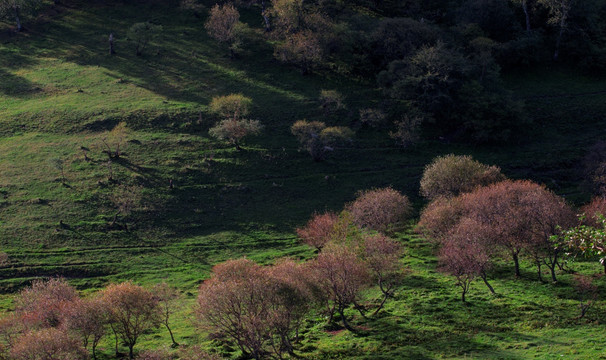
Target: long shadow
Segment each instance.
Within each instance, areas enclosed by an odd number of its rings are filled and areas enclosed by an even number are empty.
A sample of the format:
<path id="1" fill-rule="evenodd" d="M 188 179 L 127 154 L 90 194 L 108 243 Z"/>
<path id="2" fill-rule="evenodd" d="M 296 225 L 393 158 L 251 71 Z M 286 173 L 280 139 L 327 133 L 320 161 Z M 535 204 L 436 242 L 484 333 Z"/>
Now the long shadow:
<path id="1" fill-rule="evenodd" d="M 10 97 L 27 97 L 32 95 L 38 92 L 42 91 L 42 89 L 23 77 L 17 76 L 3 69 L 0 69 L 0 93 Z"/>
<path id="2" fill-rule="evenodd" d="M 295 113 L 299 119 L 319 115 L 315 102 L 320 89 L 330 85 L 326 78 L 317 76 L 303 77 L 296 71 L 287 71 L 273 59 L 271 49 L 255 50 L 254 55 L 245 53 L 239 60 L 221 59 L 222 47 L 207 36 L 199 20 L 170 8 L 154 9 L 152 20 L 144 14 L 148 12 L 145 5 L 132 6 L 124 5 L 118 10 L 107 7 L 93 5 L 89 8 L 78 9 L 78 14 L 70 17 L 68 21 L 61 18 L 47 25 L 45 33 L 35 34 L 38 38 L 29 40 L 53 56 L 83 65 L 106 68 L 110 77 L 131 79 L 136 85 L 172 100 L 194 103 L 202 105 L 208 104 L 213 96 L 235 92 L 242 92 L 253 98 L 255 105 L 255 115 L 267 121 L 271 118 L 280 118 L 277 113 L 284 114 L 283 131 L 287 131 L 288 124 L 292 122 L 288 117 Z M 130 44 L 125 40 L 127 28 L 135 22 L 149 20 L 164 26 L 156 45 L 150 47 L 142 57 L 135 56 Z M 107 56 L 106 36 L 113 31 L 116 38 L 117 56 Z M 361 100 L 373 89 L 352 82 L 350 87 Z M 255 46 L 268 46 L 258 40 Z"/>
<path id="3" fill-rule="evenodd" d="M 442 303 L 432 307 L 428 306 L 424 309 L 415 308 L 415 312 L 424 312 L 428 315 L 421 317 L 414 317 L 412 322 L 401 320 L 396 316 L 384 316 L 368 320 L 366 325 L 371 329 L 360 335 L 372 338 L 379 342 L 386 351 L 382 353 L 386 358 L 405 359 L 426 359 L 433 358 L 470 356 L 476 358 L 522 359 L 523 357 L 500 347 L 495 344 L 480 342 L 473 338 L 479 334 L 483 334 L 489 337 L 506 337 L 508 342 L 521 342 L 530 344 L 543 343 L 550 345 L 563 344 L 552 340 L 520 333 L 511 328 L 511 324 L 503 323 L 503 319 L 509 318 L 514 315 L 510 306 L 489 301 L 480 301 L 465 305 L 459 302 L 450 304 Z M 394 349 L 392 354 L 388 349 Z M 433 309 L 441 311 L 431 311 Z"/>

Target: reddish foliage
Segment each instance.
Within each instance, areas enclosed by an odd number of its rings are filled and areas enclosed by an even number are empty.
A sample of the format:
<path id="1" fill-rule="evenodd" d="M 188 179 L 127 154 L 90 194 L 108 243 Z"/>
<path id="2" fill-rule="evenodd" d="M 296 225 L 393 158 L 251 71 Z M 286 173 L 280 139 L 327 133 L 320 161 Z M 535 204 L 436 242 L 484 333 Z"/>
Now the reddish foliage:
<path id="1" fill-rule="evenodd" d="M 79 299 L 73 302 L 70 308 L 66 312 L 66 316 L 65 327 L 71 331 L 79 335 L 85 348 L 90 344 L 92 349 L 93 358 L 96 358 L 96 347 L 105 334 L 107 329 L 109 318 L 109 306 L 100 298 L 91 298 L 87 299 Z"/>
<path id="2" fill-rule="evenodd" d="M 317 289 L 307 267 L 290 259 L 282 259 L 271 267 L 265 269 L 272 285 L 268 290 L 271 294 L 270 303 L 270 311 L 268 315 L 268 323 L 272 328 L 273 339 L 271 345 L 273 352 L 279 355 L 284 351 L 292 353 L 293 349 L 293 340 L 298 340 L 298 333 L 306 316 L 314 304 L 315 293 Z"/>
<path id="3" fill-rule="evenodd" d="M 198 300 L 198 315 L 203 325 L 219 336 L 228 338 L 236 342 L 243 353 L 255 358 L 271 352 L 279 357 L 284 352 L 293 353 L 293 341 L 298 337 L 298 330 L 313 304 L 315 290 L 312 282 L 313 278 L 307 273 L 307 268 L 291 260 L 284 259 L 270 267 L 262 267 L 247 259 L 240 259 L 225 262 L 214 267 L 212 277 L 201 285 Z"/>
<path id="4" fill-rule="evenodd" d="M 380 289 L 384 295 L 384 299 L 375 313 L 376 314 L 383 306 L 388 297 L 392 296 L 396 285 L 401 281 L 403 274 L 399 261 L 403 253 L 403 249 L 399 243 L 383 235 L 378 234 L 376 235 L 365 237 L 364 246 L 365 252 L 364 257 L 372 274 L 375 278 Z"/>
<path id="5" fill-rule="evenodd" d="M 410 216 L 412 209 L 408 198 L 389 186 L 388 188 L 369 190 L 360 193 L 355 201 L 348 205 L 347 209 L 352 215 L 354 223 L 359 226 L 383 232 L 387 231 L 392 226 L 396 227 L 400 225 Z"/>
<path id="6" fill-rule="evenodd" d="M 31 286 L 21 291 L 16 300 L 16 311 L 24 325 L 29 328 L 34 327 L 55 327 L 61 324 L 63 320 L 65 312 L 78 297 L 77 291 L 62 278 L 54 278 L 47 281 L 39 280 L 33 281 Z"/>
<path id="7" fill-rule="evenodd" d="M 14 343 L 15 339 L 19 337 L 25 330 L 24 325 L 19 315 L 13 312 L 1 317 L 0 318 L 0 334 L 5 343 L 10 346 Z M 0 355 L 0 359 L 2 358 Z"/>
<path id="8" fill-rule="evenodd" d="M 31 331 L 18 338 L 10 350 L 11 359 L 18 360 L 83 360 L 88 358 L 88 353 L 82 346 L 78 340 L 69 336 L 66 332 L 56 328 L 46 328 L 41 330 Z"/>
<path id="9" fill-rule="evenodd" d="M 370 274 L 367 266 L 350 247 L 344 245 L 330 244 L 320 253 L 318 257 L 312 264 L 313 269 L 315 269 L 317 280 L 327 297 L 330 315 L 336 310 L 340 314 L 344 325 L 349 330 L 353 330 L 349 324 L 344 314 L 344 310 L 352 304 L 354 304 L 359 294 L 370 283 Z"/>
<path id="10" fill-rule="evenodd" d="M 574 278 L 574 285 L 575 289 L 579 295 L 579 302 L 580 313 L 579 318 L 583 318 L 591 307 L 594 304 L 598 297 L 598 287 L 593 283 L 593 279 L 588 276 L 580 274 L 576 274 Z"/>
<path id="11" fill-rule="evenodd" d="M 109 314 L 110 324 L 115 333 L 120 337 L 129 348 L 129 355 L 131 359 L 134 358 L 134 354 L 133 349 L 138 339 L 142 333 L 151 328 L 156 327 L 159 323 L 159 314 L 158 300 L 151 292 L 141 287 L 130 282 L 110 285 L 102 291 L 102 298 L 109 308 Z"/>
<path id="12" fill-rule="evenodd" d="M 296 229 L 297 235 L 302 239 L 304 243 L 319 250 L 329 241 L 331 240 L 335 232 L 335 227 L 338 221 L 338 215 L 332 212 L 327 212 L 323 214 L 314 214 L 304 227 Z"/>
<path id="13" fill-rule="evenodd" d="M 606 198 L 602 197 L 594 197 L 590 203 L 586 205 L 581 208 L 581 213 L 584 215 L 583 224 L 595 227 L 602 227 L 601 217 L 606 217 Z"/>
<path id="14" fill-rule="evenodd" d="M 229 338 L 237 343 L 242 352 L 256 358 L 260 357 L 267 345 L 268 339 L 267 315 L 269 311 L 268 290 L 271 283 L 265 275 L 262 267 L 247 259 L 239 259 L 227 261 L 214 267 L 212 271 L 212 277 L 201 284 L 198 297 L 198 315 L 203 325 L 220 336 Z"/>
<path id="15" fill-rule="evenodd" d="M 505 249 L 510 253 L 514 262 L 516 276 L 520 276 L 519 267 L 519 254 L 525 249 L 539 267 L 545 263 L 550 269 L 555 282 L 555 269 L 561 249 L 552 244 L 550 236 L 559 234 L 562 228 L 572 225 L 575 218 L 574 213 L 565 201 L 542 186 L 528 181 L 515 181 L 508 180 L 480 188 L 452 199 L 439 198 L 430 203 L 423 212 L 417 229 L 431 240 L 438 243 L 447 241 L 453 230 L 466 219 L 474 220 L 466 225 L 471 233 Z M 478 226 L 474 232 L 470 229 L 474 226 Z"/>
<path id="16" fill-rule="evenodd" d="M 169 323 L 170 318 L 180 307 L 180 303 L 179 301 L 181 297 L 180 293 L 174 288 L 170 286 L 165 282 L 156 285 L 152 290 L 158 302 L 161 311 L 161 322 L 167 329 L 171 337 L 172 346 L 176 347 L 178 344 L 175 339 Z"/>
<path id="17" fill-rule="evenodd" d="M 477 277 L 481 277 L 492 292 L 494 291 L 487 281 L 486 273 L 491 265 L 491 255 L 494 247 L 489 238 L 490 228 L 471 219 L 464 219 L 450 231 L 448 236 L 439 252 L 439 256 L 440 270 L 457 278 L 457 285 L 462 288 L 462 301 L 465 302 L 465 296 L 472 281 Z"/>
<path id="18" fill-rule="evenodd" d="M 564 201 L 541 185 L 528 181 L 507 181 L 480 188 L 471 193 L 462 195 L 463 206 L 467 211 L 467 216 L 473 219 L 479 224 L 489 227 L 489 234 L 493 241 L 509 251 L 514 261 L 516 277 L 520 275 L 519 269 L 518 256 L 523 249 L 528 250 L 536 256 L 548 256 L 539 254 L 552 248 L 549 242 L 549 237 L 559 232 L 558 226 L 566 227 L 574 222 L 574 214 Z"/>
<path id="19" fill-rule="evenodd" d="M 437 244 L 443 241 L 448 232 L 458 223 L 465 213 L 465 209 L 460 197 L 450 198 L 439 197 L 427 205 L 421 214 L 420 220 L 415 230 L 419 233 L 423 235 L 429 240 Z"/>

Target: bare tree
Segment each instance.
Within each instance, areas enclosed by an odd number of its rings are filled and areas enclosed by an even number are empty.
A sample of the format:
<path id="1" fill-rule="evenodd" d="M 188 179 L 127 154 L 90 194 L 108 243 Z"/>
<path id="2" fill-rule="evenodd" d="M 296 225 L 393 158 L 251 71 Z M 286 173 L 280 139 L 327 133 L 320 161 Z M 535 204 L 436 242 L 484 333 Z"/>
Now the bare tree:
<path id="1" fill-rule="evenodd" d="M 162 26 L 149 23 L 149 22 L 134 23 L 129 29 L 127 33 L 127 37 L 129 41 L 133 44 L 137 56 L 141 56 L 146 48 L 152 40 L 156 37 L 158 33 L 162 31 Z"/>
<path id="2" fill-rule="evenodd" d="M 397 285 L 402 281 L 404 272 L 399 261 L 403 254 L 403 250 L 400 244 L 392 239 L 382 235 L 374 235 L 365 237 L 364 246 L 365 251 L 364 258 L 384 297 L 378 308 L 374 311 L 375 316 L 383 307 L 388 298 L 393 296 Z"/>
<path id="3" fill-rule="evenodd" d="M 141 187 L 133 185 L 120 185 L 122 186 L 117 186 L 109 196 L 109 199 L 115 212 L 113 216 L 112 221 L 109 226 L 114 227 L 118 222 L 119 217 L 122 216 L 122 226 L 126 229 L 128 229 L 128 224 L 126 219 L 132 212 L 140 207 L 143 198 L 141 193 L 142 189 Z"/>
<path id="4" fill-rule="evenodd" d="M 176 341 L 172 331 L 169 325 L 170 317 L 179 309 L 180 305 L 181 296 L 178 290 L 164 282 L 156 285 L 152 290 L 158 301 L 159 306 L 161 310 L 161 322 L 167 329 L 170 335 L 172 343 L 172 347 L 176 347 L 179 345 Z"/>

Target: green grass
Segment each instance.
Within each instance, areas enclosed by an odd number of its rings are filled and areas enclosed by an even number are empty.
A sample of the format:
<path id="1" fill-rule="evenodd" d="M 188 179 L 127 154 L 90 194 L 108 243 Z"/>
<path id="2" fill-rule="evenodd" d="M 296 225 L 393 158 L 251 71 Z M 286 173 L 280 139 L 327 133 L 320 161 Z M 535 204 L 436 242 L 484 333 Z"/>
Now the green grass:
<path id="1" fill-rule="evenodd" d="M 289 129 L 296 119 L 321 120 L 334 125 L 354 125 L 359 108 L 375 107 L 383 99 L 374 82 L 350 78 L 321 69 L 314 75 L 302 77 L 297 69 L 276 63 L 263 36 L 257 7 L 243 11 L 242 17 L 253 28 L 239 59 L 231 60 L 226 49 L 207 37 L 200 18 L 160 6 L 124 5 L 115 8 L 92 5 L 59 9 L 21 35 L 3 39 L 0 55 L 0 246 L 10 255 L 11 265 L 0 269 L 1 308 L 10 310 L 12 294 L 35 278 L 60 274 L 86 293 L 112 282 L 130 279 L 149 286 L 163 279 L 189 293 L 187 303 L 194 304 L 197 284 L 207 276 L 213 264 L 243 255 L 265 264 L 285 255 L 303 259 L 313 256 L 311 249 L 298 244 L 293 229 L 305 222 L 314 211 L 339 210 L 360 190 L 391 185 L 410 197 L 418 210 L 424 204 L 417 191 L 423 167 L 435 156 L 449 153 L 470 154 L 482 162 L 498 165 L 508 177 L 537 180 L 577 204 L 587 200 L 580 164 L 587 148 L 606 135 L 606 87 L 604 81 L 560 68 L 541 68 L 505 76 L 506 85 L 525 102 L 535 123 L 512 144 L 491 147 L 449 143 L 431 137 L 411 149 L 397 149 L 385 130 L 360 129 L 354 142 L 319 164 L 299 148 Z M 454 358 L 598 358 L 605 343 L 596 335 L 602 333 L 605 304 L 600 303 L 586 322 L 574 320 L 577 311 L 569 274 L 557 285 L 537 283 L 529 266 L 523 280 L 512 279 L 507 263 L 497 269 L 494 285 L 500 296 L 492 298 L 479 283 L 473 285 L 469 306 L 461 305 L 453 280 L 435 272 L 436 260 L 422 240 L 401 236 L 409 251 L 404 261 L 412 270 L 397 297 L 378 318 L 363 320 L 356 315 L 354 323 L 364 329 L 361 333 L 328 332 L 323 318 L 314 318 L 307 326 L 299 352 L 309 359 Z M 213 97 L 237 92 L 253 98 L 252 117 L 266 125 L 262 135 L 246 140 L 242 152 L 208 138 L 207 129 L 217 120 L 205 110 Z M 107 228 L 114 212 L 108 196 L 122 184 L 140 184 L 143 189 L 143 206 L 129 217 L 129 231 Z M 102 153 L 105 133 L 123 120 L 131 130 L 122 158 L 114 164 L 116 184 L 107 181 L 107 156 Z M 125 39 L 125 32 L 132 23 L 149 20 L 163 25 L 164 30 L 140 58 Z M 321 89 L 336 89 L 345 95 L 348 109 L 334 116 L 324 117 L 317 101 Z M 203 342 L 208 348 L 217 346 L 194 331 L 189 310 L 184 309 L 175 320 L 175 332 L 183 343 Z M 168 335 L 160 331 L 144 337 L 139 349 L 169 344 Z M 49 164 L 54 157 L 65 160 L 67 186 L 61 185 L 60 173 Z M 118 55 L 109 56 L 106 49 L 108 32 L 114 31 Z M 583 272 L 598 272 L 598 264 L 580 263 Z M 379 294 L 369 292 L 366 302 L 370 307 Z M 109 356 L 112 344 L 108 339 L 104 353 Z M 90 149 L 86 162 L 81 147 Z"/>

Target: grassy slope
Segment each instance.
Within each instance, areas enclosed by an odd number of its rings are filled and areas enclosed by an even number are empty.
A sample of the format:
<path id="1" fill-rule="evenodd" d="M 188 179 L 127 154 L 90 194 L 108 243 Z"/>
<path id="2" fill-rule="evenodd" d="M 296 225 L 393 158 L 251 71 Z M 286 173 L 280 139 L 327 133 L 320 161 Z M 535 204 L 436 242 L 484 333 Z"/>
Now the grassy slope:
<path id="1" fill-rule="evenodd" d="M 569 97 L 561 95 L 605 90 L 601 81 L 555 68 L 508 76 L 507 83 L 527 104 L 537 122 L 520 144 L 486 148 L 430 140 L 406 152 L 394 147 L 383 131 L 362 131 L 353 145 L 325 163 L 313 163 L 307 154 L 300 152 L 288 129 L 296 119 L 323 120 L 333 124 L 350 124 L 359 108 L 373 107 L 381 98 L 374 84 L 354 81 L 327 73 L 302 78 L 296 69 L 276 64 L 260 34 L 256 32 L 239 60 L 229 60 L 226 50 L 207 38 L 200 19 L 168 9 L 124 6 L 109 8 L 91 6 L 55 11 L 50 22 L 42 23 L 16 38 L 5 39 L 0 51 L 0 155 L 0 241 L 13 260 L 12 267 L 0 269 L 0 286 L 8 293 L 35 277 L 61 273 L 82 289 L 98 288 L 107 282 L 131 279 L 147 284 L 165 278 L 195 297 L 195 286 L 216 262 L 244 255 L 264 263 L 283 255 L 306 258 L 313 253 L 297 243 L 292 229 L 304 222 L 313 211 L 339 209 L 361 189 L 393 185 L 420 203 L 417 184 L 424 165 L 437 155 L 451 152 L 472 154 L 481 161 L 501 166 L 509 177 L 539 180 L 575 202 L 587 199 L 579 187 L 578 163 L 587 146 L 604 137 L 605 94 Z M 303 352 L 311 358 L 448 357 L 510 358 L 547 357 L 564 354 L 572 358 L 589 357 L 604 343 L 591 334 L 603 332 L 603 325 L 574 322 L 575 304 L 565 276 L 563 285 L 541 285 L 532 281 L 513 281 L 505 270 L 494 284 L 503 297 L 490 298 L 478 283 L 473 289 L 471 308 L 461 306 L 451 280 L 435 273 L 435 260 L 421 241 L 412 240 L 407 261 L 413 272 L 386 316 L 363 323 L 369 330 L 360 335 L 324 333 L 321 318 L 314 322 L 305 336 Z M 130 232 L 106 229 L 113 213 L 107 198 L 115 185 L 108 184 L 101 140 L 105 132 L 124 119 L 132 130 L 125 157 L 114 167 L 119 182 L 142 184 L 147 207 L 132 215 Z M 254 99 L 253 116 L 266 124 L 264 135 L 247 141 L 241 153 L 207 138 L 206 131 L 214 119 L 204 112 L 212 97 L 238 91 Z M 140 59 L 123 39 L 130 24 L 147 20 L 162 24 L 165 30 Z M 325 120 L 315 100 L 321 89 L 337 89 L 347 96 L 349 110 Z M 187 310 L 177 318 L 176 332 L 187 341 L 195 341 Z M 59 173 L 49 165 L 50 158 L 65 159 L 69 187 L 61 186 Z M 116 34 L 118 55 L 107 56 L 106 41 L 109 30 Z M 141 343 L 142 348 L 167 342 L 165 334 L 159 333 Z M 253 28 L 260 24 L 256 8 L 242 14 Z M 89 162 L 84 161 L 81 146 L 91 149 Z M 167 188 L 172 178 L 177 188 Z M 59 220 L 70 227 L 62 230 Z M 10 307 L 8 294 L 3 302 Z"/>

